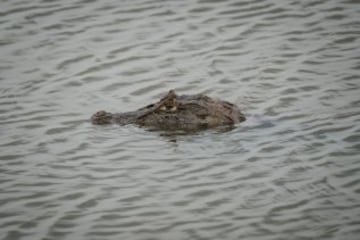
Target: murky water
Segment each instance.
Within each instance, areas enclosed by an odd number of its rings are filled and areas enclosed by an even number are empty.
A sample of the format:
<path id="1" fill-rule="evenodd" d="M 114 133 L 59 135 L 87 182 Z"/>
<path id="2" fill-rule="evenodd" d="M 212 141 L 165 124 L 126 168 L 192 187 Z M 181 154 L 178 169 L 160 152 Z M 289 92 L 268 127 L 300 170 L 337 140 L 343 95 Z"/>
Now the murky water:
<path id="1" fill-rule="evenodd" d="M 162 1 L 158 0 L 140 1 L 1 0 L 0 5 L 0 122 L 0 239 L 24 239 L 242 239 L 359 239 L 360 231 L 360 2 L 355 0 L 332 0 L 306 1 L 294 0 L 216 1 L 206 0 Z M 159 132 L 151 132 L 135 126 L 92 126 L 89 121 L 91 114 L 100 109 L 116 112 L 132 110 L 156 100 L 170 88 L 181 94 L 203 93 L 233 102 L 240 106 L 248 120 L 230 131 L 210 130 L 188 135 L 170 135 Z"/>

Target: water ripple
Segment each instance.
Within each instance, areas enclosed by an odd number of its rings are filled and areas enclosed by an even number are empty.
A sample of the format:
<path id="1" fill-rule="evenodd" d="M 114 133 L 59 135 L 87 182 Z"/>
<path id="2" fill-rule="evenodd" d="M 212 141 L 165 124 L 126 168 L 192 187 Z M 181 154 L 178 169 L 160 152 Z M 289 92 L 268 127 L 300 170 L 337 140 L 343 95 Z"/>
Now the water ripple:
<path id="1" fill-rule="evenodd" d="M 216 1 L 210 0 L 190 1 L 95 1 L 91 0 L 55 2 L 46 0 L 32 1 L 4 1 L 0 11 L 2 36 L 0 48 L 3 58 L 0 62 L 1 75 L 0 102 L 0 213 L 0 239 L 105 239 L 178 239 L 357 239 L 359 234 L 359 151 L 360 147 L 359 76 L 359 20 L 359 5 L 357 1 L 326 1 L 298 2 L 260 0 L 254 1 Z M 99 109 L 120 112 L 139 108 L 161 97 L 170 88 L 182 94 L 203 93 L 238 104 L 247 117 L 247 121 L 231 129 L 217 129 L 191 134 L 176 134 L 149 131 L 135 126 L 92 126 L 89 122 L 90 115 Z"/>

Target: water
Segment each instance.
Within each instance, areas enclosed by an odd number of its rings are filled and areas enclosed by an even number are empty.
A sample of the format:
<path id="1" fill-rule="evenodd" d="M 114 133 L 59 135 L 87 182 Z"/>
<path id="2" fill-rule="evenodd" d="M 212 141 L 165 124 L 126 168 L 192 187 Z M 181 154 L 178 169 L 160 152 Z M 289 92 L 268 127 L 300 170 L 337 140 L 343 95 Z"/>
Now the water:
<path id="1" fill-rule="evenodd" d="M 0 84 L 0 239 L 147 239 L 329 239 L 356 240 L 360 234 L 360 71 L 360 3 L 354 0 L 330 0 L 308 1 L 293 0 L 221 1 L 202 0 L 166 1 L 155 0 L 139 1 L 1 0 L 0 5 Z M 114 112 L 134 110 L 158 99 L 171 88 L 181 94 L 203 93 L 238 104 L 248 119 L 230 131 L 215 129 L 188 135 L 173 135 L 162 132 L 153 132 L 134 126 L 93 126 L 89 121 L 90 115 L 101 109 Z"/>

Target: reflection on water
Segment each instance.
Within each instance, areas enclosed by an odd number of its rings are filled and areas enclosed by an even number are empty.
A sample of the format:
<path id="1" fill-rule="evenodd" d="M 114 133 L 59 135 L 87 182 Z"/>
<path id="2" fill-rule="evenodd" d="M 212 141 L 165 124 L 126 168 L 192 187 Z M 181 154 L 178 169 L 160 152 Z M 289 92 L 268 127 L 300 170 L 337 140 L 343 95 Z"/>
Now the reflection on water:
<path id="1" fill-rule="evenodd" d="M 360 55 L 359 24 L 360 4 L 356 1 L 284 1 L 259 0 L 255 1 L 160 1 L 49 1 L 45 0 L 31 1 L 1 1 L 0 86 L 0 239 L 274 239 L 357 239 L 360 233 L 359 176 L 360 131 L 359 70 Z M 148 131 L 134 126 L 92 126 L 89 121 L 91 114 L 100 109 L 118 112 L 139 108 L 163 95 L 169 89 L 174 89 L 181 94 L 203 93 L 237 103 L 247 116 L 247 121 L 228 131 L 217 129 L 190 134 L 172 134 Z"/>

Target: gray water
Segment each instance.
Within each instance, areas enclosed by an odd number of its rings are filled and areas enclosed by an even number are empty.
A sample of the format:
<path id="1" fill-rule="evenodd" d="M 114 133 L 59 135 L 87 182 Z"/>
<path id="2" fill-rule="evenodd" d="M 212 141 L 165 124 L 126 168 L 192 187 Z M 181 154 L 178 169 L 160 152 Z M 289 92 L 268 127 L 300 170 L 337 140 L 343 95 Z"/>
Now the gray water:
<path id="1" fill-rule="evenodd" d="M 72 239 L 147 239 L 285 239 L 324 239 L 358 240 L 360 232 L 360 2 L 356 0 L 247 0 L 215 1 L 211 0 L 145 1 L 85 0 L 81 1 L 59 0 L 0 0 L 0 239 Z M 229 131 L 214 129 L 185 135 L 151 131 L 134 126 L 94 126 L 89 121 L 90 115 L 101 109 L 113 112 L 134 110 L 158 99 L 170 89 L 174 89 L 180 94 L 202 93 L 238 104 L 248 120 Z"/>

